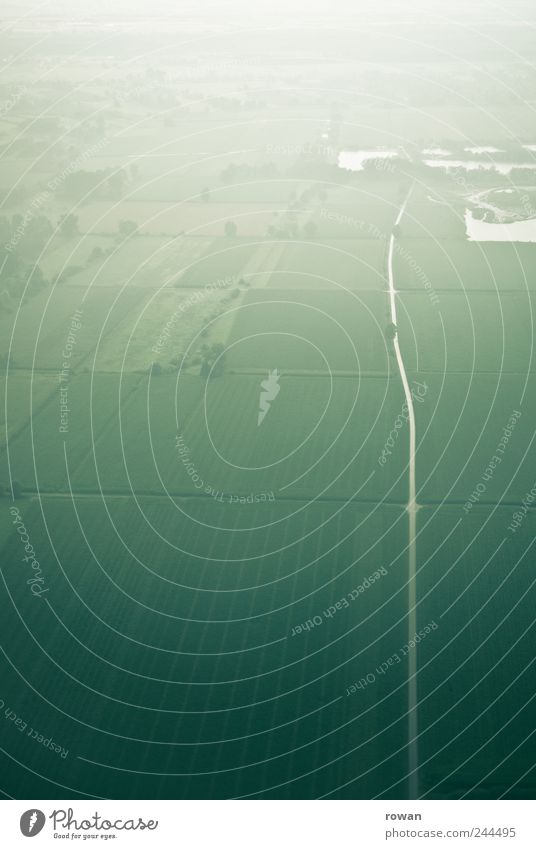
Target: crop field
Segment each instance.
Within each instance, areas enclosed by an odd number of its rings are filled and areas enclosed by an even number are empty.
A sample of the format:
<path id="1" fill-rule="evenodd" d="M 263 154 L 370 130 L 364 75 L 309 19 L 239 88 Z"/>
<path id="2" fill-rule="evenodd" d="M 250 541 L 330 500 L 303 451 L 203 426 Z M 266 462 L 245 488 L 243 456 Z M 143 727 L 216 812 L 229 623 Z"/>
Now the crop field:
<path id="1" fill-rule="evenodd" d="M 45 276 L 53 282 L 57 280 L 58 276 L 64 274 L 67 268 L 77 268 L 84 267 L 88 262 L 93 251 L 113 251 L 116 247 L 115 239 L 111 236 L 77 236 L 73 238 L 66 238 L 57 232 L 52 238 L 50 243 L 44 250 L 39 263 Z M 72 279 L 78 276 L 74 274 L 65 278 L 66 282 L 70 283 Z"/>
<path id="2" fill-rule="evenodd" d="M 259 399 L 259 378 L 247 376 L 213 384 L 205 395 L 203 417 L 200 410 L 184 427 L 184 440 L 190 448 L 190 455 L 216 490 L 246 492 L 275 491 L 280 497 L 294 497 L 305 494 L 309 497 L 344 497 L 349 498 L 403 500 L 406 484 L 401 451 L 388 468 L 379 466 L 378 458 L 389 431 L 378 422 L 394 420 L 402 407 L 403 399 L 398 386 L 385 379 L 367 378 L 360 382 L 356 378 L 316 379 L 285 377 L 284 372 L 280 381 L 281 391 L 260 428 L 257 423 Z M 220 414 L 225 400 L 230 419 L 222 419 Z"/>
<path id="3" fill-rule="evenodd" d="M 218 174 L 208 167 L 206 173 L 192 174 L 192 166 L 188 166 L 188 172 L 181 171 L 178 175 L 176 167 L 170 174 L 162 175 L 162 161 L 157 161 L 151 170 L 152 159 L 143 159 L 139 165 L 144 181 L 131 189 L 130 196 L 131 201 L 176 203 L 178 200 L 192 203 L 204 201 L 205 192 L 208 188 L 210 202 L 215 210 L 218 204 L 236 204 L 238 209 L 240 204 L 251 203 L 253 191 L 257 204 L 277 204 L 278 208 L 283 208 L 292 192 L 299 194 L 309 187 L 309 182 L 289 176 L 276 176 L 268 180 L 261 177 L 250 178 L 243 183 L 228 185 L 222 184 Z M 219 166 L 223 171 L 226 164 L 219 161 Z"/>
<path id="4" fill-rule="evenodd" d="M 25 776 L 26 788 L 43 797 L 58 784 L 75 796 L 93 793 L 97 781 L 102 796 L 112 796 L 119 766 L 125 795 L 195 798 L 253 794 L 289 798 L 320 794 L 326 775 L 343 797 L 372 792 L 395 798 L 405 775 L 403 705 L 404 674 L 400 666 L 364 692 L 347 695 L 347 688 L 404 644 L 403 615 L 404 583 L 400 552 L 403 547 L 401 512 L 391 508 L 295 504 L 296 518 L 286 516 L 284 545 L 275 550 L 273 534 L 261 529 L 251 537 L 245 553 L 237 547 L 236 538 L 243 516 L 230 505 L 207 509 L 198 502 L 182 501 L 182 508 L 203 523 L 203 535 L 166 501 L 128 502 L 79 499 L 69 504 L 48 498 L 22 506 L 21 513 L 39 558 L 49 593 L 36 600 L 28 590 L 17 538 L 10 537 L 2 551 L 6 564 L 4 596 L 8 627 L 14 627 L 18 613 L 33 620 L 9 653 L 5 688 L 11 693 L 27 650 L 38 651 L 41 671 L 30 673 L 31 688 L 24 688 L 12 706 L 21 716 L 34 717 L 39 710 L 39 725 L 69 752 L 65 759 L 49 765 L 46 776 Z M 378 576 L 352 603 L 368 610 L 356 624 L 349 609 L 334 606 L 373 574 Z M 289 508 L 251 506 L 257 524 L 281 521 Z M 300 623 L 331 608 L 336 612 L 314 632 L 298 631 Z M 352 755 L 342 743 L 340 728 L 351 728 L 352 747 L 359 755 L 361 778 L 356 779 Z M 121 739 L 122 755 L 111 764 L 110 743 Z M 30 766 L 38 764 L 39 754 L 29 746 L 24 750 Z M 206 525 L 213 518 L 229 530 L 223 535 Z M 122 632 L 120 655 L 111 639 L 118 628 Z M 73 760 L 80 758 L 83 771 L 71 778 Z M 385 613 L 394 622 L 386 633 L 382 623 Z M 208 783 L 201 775 L 211 765 L 215 768 Z M 301 719 L 298 725 L 285 719 L 288 711 Z M 389 759 L 389 780 L 379 765 Z M 103 524 L 116 530 L 103 539 Z M 162 743 L 166 743 L 165 773 L 162 767 Z M 192 652 L 196 655 L 195 677 L 191 665 Z M 15 772 L 14 783 L 22 782 L 22 773 Z M 317 575 L 311 591 L 310 571 Z M 233 557 L 248 559 L 233 566 Z M 136 768 L 143 752 L 144 769 Z M 249 623 L 245 641 L 243 619 Z"/>
<path id="5" fill-rule="evenodd" d="M 259 242 L 229 238 L 221 238 L 208 243 L 205 241 L 205 252 L 182 273 L 175 284 L 182 288 L 201 288 L 208 285 L 220 285 L 231 282 L 234 278 L 238 277 L 259 248 Z"/>
<path id="6" fill-rule="evenodd" d="M 194 355 L 200 346 L 219 333 L 220 321 L 214 321 L 215 317 L 224 313 L 229 307 L 224 289 L 215 291 L 178 289 L 173 287 L 154 292 L 146 291 L 145 296 L 103 340 L 94 356 L 93 367 L 98 370 L 108 372 L 147 372 L 154 362 L 176 371 L 172 363 L 180 354 L 188 351 Z"/>
<path id="7" fill-rule="evenodd" d="M 268 202 L 264 204 L 244 203 L 238 207 L 231 203 L 175 202 L 177 203 L 143 202 L 130 200 L 111 205 L 104 201 L 91 203 L 81 208 L 78 217 L 81 230 L 89 234 L 105 234 L 116 233 L 121 220 L 129 220 L 137 223 L 140 233 L 156 236 L 176 236 L 183 233 L 192 236 L 208 236 L 215 237 L 223 235 L 226 222 L 235 221 L 240 236 L 263 236 L 273 220 L 274 213 L 283 211 L 278 204 Z"/>
<path id="8" fill-rule="evenodd" d="M 534 628 L 533 610 L 536 599 L 534 580 L 534 539 L 536 527 L 533 513 L 513 535 L 508 529 L 514 508 L 496 505 L 491 509 L 476 505 L 469 515 L 464 515 L 456 505 L 422 509 L 419 513 L 419 544 L 421 552 L 419 621 L 423 623 L 434 619 L 441 624 L 441 645 L 425 639 L 422 646 L 419 702 L 422 733 L 420 748 L 426 798 L 496 799 L 506 793 L 506 798 L 532 798 L 536 776 L 531 742 L 534 713 L 533 665 L 535 656 L 525 643 Z"/>
<path id="9" fill-rule="evenodd" d="M 396 2 L 358 14 L 355 2 L 325 10 L 263 9 L 171 4 L 165 15 L 122 0 L 115 12 L 70 0 L 44 9 L 7 1 L 0 88 L 0 556 L 2 713 L 1 792 L 7 799 L 163 799 L 404 800 L 437 799 L 532 799 L 536 788 L 534 757 L 534 541 L 536 530 L 536 376 L 535 372 L 536 158 L 533 10 L 521 0 L 514 11 L 488 3 L 422 11 Z M 15 731 L 23 722 L 60 746 L 60 754 Z"/>
<path id="10" fill-rule="evenodd" d="M 62 384 L 65 395 L 61 395 L 59 382 L 56 377 L 55 396 L 35 412 L 25 429 L 5 446 L 0 455 L 0 481 L 18 480 L 25 488 L 69 491 L 72 472 L 91 451 L 94 437 L 109 419 L 118 420 L 120 402 L 124 402 L 139 380 L 139 376 L 124 376 L 121 382 L 117 375 L 100 375 L 94 382 L 91 374 L 80 374 Z"/>
<path id="11" fill-rule="evenodd" d="M 283 498 L 311 497 L 403 501 L 406 485 L 406 462 L 402 445 L 397 445 L 387 465 L 379 463 L 384 445 L 404 402 L 399 384 L 384 378 L 311 378 L 282 377 L 280 397 L 264 427 L 258 427 L 260 376 L 233 375 L 207 384 L 195 377 L 164 375 L 146 379 L 136 375 L 86 374 L 75 378 L 68 389 L 67 431 L 62 431 L 59 387 L 48 404 L 34 414 L 32 424 L 11 441 L 2 458 L 2 477 L 7 478 L 8 459 L 12 477 L 27 487 L 54 490 L 168 493 L 186 495 L 260 497 L 264 492 Z"/>
<path id="12" fill-rule="evenodd" d="M 452 194 L 452 187 L 456 188 L 458 184 L 454 183 L 448 186 L 449 191 L 436 191 L 432 194 L 428 194 L 426 187 L 419 186 L 414 188 L 408 203 L 406 212 L 401 228 L 401 235 L 405 237 L 428 240 L 433 243 L 438 239 L 463 239 L 465 235 L 464 207 L 457 196 Z"/>
<path id="13" fill-rule="evenodd" d="M 154 122 L 147 118 L 133 127 L 125 126 L 120 136 L 110 139 L 106 149 L 106 155 L 129 156 L 139 158 L 142 165 L 145 158 L 151 160 L 156 158 L 167 159 L 167 168 L 189 163 L 188 155 L 193 156 L 193 168 L 204 173 L 217 172 L 229 162 L 260 161 L 264 164 L 277 158 L 279 152 L 290 165 L 292 160 L 286 149 L 294 150 L 301 145 L 311 144 L 311 136 L 322 131 L 322 121 L 315 117 L 305 121 L 300 117 L 292 119 L 291 108 L 286 109 L 279 103 L 271 119 L 259 125 L 258 118 L 264 111 L 264 104 L 246 117 L 240 107 L 230 110 L 228 115 L 220 115 L 207 108 L 210 103 L 200 104 L 206 110 L 198 115 L 182 113 L 180 126 L 159 126 L 157 136 L 158 143 L 156 147 Z"/>
<path id="14" fill-rule="evenodd" d="M 5 402 L 0 409 L 0 446 L 6 445 L 6 439 L 11 439 L 21 430 L 28 425 L 30 419 L 50 398 L 57 390 L 58 381 L 56 376 L 44 373 L 18 372 L 13 372 L 8 376 L 0 377 L 0 385 Z"/>
<path id="15" fill-rule="evenodd" d="M 125 315 L 143 297 L 143 290 L 133 288 L 129 290 L 96 288 L 85 291 L 76 287 L 56 286 L 52 289 L 45 289 L 32 296 L 21 307 L 0 316 L 0 354 L 5 356 L 9 354 L 12 367 L 30 369 L 38 362 L 40 368 L 54 371 L 59 374 L 67 361 L 69 369 L 75 368 L 97 347 L 101 333 L 103 338 L 112 331 Z M 69 356 L 63 354 L 67 349 Z"/>
<path id="16" fill-rule="evenodd" d="M 136 236 L 125 241 L 113 240 L 106 254 L 96 259 L 85 268 L 67 279 L 66 285 L 86 288 L 104 286 L 114 286 L 120 288 L 143 287 L 153 289 L 159 289 L 172 284 L 179 273 L 204 254 L 207 244 L 203 238 L 144 236 Z"/>
<path id="17" fill-rule="evenodd" d="M 286 243 L 276 268 L 270 276 L 268 287 L 275 289 L 306 290 L 339 288 L 353 290 L 385 288 L 385 271 L 386 244 L 383 240 L 375 239 L 365 240 L 334 239 L 330 241 Z"/>
<path id="18" fill-rule="evenodd" d="M 9 539 L 15 531 L 12 517 L 8 509 L 6 509 L 6 503 L 2 503 L 2 509 L 0 511 L 0 552 L 1 552 Z"/>
<path id="19" fill-rule="evenodd" d="M 448 107 L 427 104 L 426 109 L 407 107 L 403 107 L 379 110 L 362 106 L 357 110 L 359 120 L 345 128 L 342 143 L 344 149 L 359 149 L 371 146 L 391 146 L 394 139 L 401 139 L 405 143 L 419 144 L 425 139 L 440 139 L 444 143 L 467 143 L 473 140 L 490 139 L 505 143 L 512 138 L 527 139 L 533 137 L 533 130 L 530 124 L 530 114 L 515 105 L 502 104 L 498 113 L 477 108 L 473 105 Z"/>
<path id="20" fill-rule="evenodd" d="M 250 290 L 239 308 L 230 339 L 228 357 L 232 368 L 278 369 L 326 372 L 336 371 L 388 373 L 392 369 L 388 345 L 384 332 L 388 319 L 386 312 L 386 296 L 381 292 L 337 291 L 270 289 Z M 307 335 L 301 334 L 299 328 L 307 323 Z"/>
<path id="21" fill-rule="evenodd" d="M 234 375 L 203 385 L 199 379 L 186 375 L 178 380 L 166 375 L 140 384 L 121 411 L 121 423 L 114 418 L 95 441 L 94 454 L 88 454 L 79 468 L 71 467 L 74 490 L 135 491 L 159 494 L 203 495 L 216 499 L 233 495 L 252 498 L 267 493 L 283 498 L 304 497 L 404 500 L 406 473 L 403 450 L 394 451 L 389 464 L 382 466 L 378 460 L 392 425 L 382 424 L 394 421 L 402 408 L 403 399 L 399 386 L 385 379 L 338 378 L 334 380 L 282 377 L 280 397 L 263 426 L 257 426 L 260 376 Z"/>
<path id="22" fill-rule="evenodd" d="M 511 291 L 533 291 L 536 281 L 533 270 L 534 248 L 532 244 L 500 243 L 489 242 L 475 243 L 459 240 L 411 239 L 401 238 L 394 253 L 394 270 L 399 289 L 432 290 L 438 294 L 442 289 L 457 292 L 483 290 L 504 293 Z"/>
<path id="23" fill-rule="evenodd" d="M 398 210 L 399 200 L 395 194 L 393 198 L 355 187 L 330 192 L 328 199 L 315 213 L 312 219 L 318 229 L 319 238 L 324 240 L 339 239 L 355 239 L 386 238 L 390 234 Z"/>
<path id="24" fill-rule="evenodd" d="M 126 397 L 126 403 L 110 417 L 102 428 L 96 429 L 91 451 L 80 457 L 80 464 L 72 468 L 74 489 L 93 491 L 98 490 L 132 493 L 138 491 L 165 494 L 167 485 L 174 491 L 191 492 L 190 481 L 184 466 L 179 460 L 176 445 L 176 439 L 181 425 L 185 425 L 198 409 L 204 390 L 204 383 L 197 377 L 185 375 L 179 380 L 176 374 L 141 379 L 136 391 Z"/>
<path id="25" fill-rule="evenodd" d="M 536 402 L 536 383 L 533 375 L 476 373 L 470 374 L 427 374 L 418 376 L 428 387 L 424 400 L 416 409 L 418 433 L 418 500 L 425 502 L 457 501 L 467 506 L 465 513 L 473 509 L 470 498 L 476 503 L 518 503 L 534 484 L 534 461 L 536 454 L 533 419 L 521 412 Z M 468 430 L 472 435 L 471 443 L 466 440 Z"/>
<path id="26" fill-rule="evenodd" d="M 420 292 L 404 292 L 400 294 L 400 312 L 398 321 L 408 368 L 413 371 L 432 372 L 478 372 L 523 373 L 533 370 L 532 353 L 534 342 L 534 315 L 529 293 L 509 291 L 505 292 L 471 291 L 462 292 L 441 292 L 435 304 L 427 294 Z"/>

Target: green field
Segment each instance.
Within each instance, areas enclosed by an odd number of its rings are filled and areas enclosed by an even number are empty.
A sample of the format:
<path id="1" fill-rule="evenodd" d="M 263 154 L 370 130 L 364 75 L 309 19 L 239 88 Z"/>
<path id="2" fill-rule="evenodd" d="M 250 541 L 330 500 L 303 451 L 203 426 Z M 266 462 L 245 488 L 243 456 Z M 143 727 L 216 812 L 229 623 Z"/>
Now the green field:
<path id="1" fill-rule="evenodd" d="M 19 11 L 10 1 L 0 39 L 4 57 L 0 98 L 0 527 L 2 795 L 14 799 L 172 799 L 391 800 L 389 810 L 409 810 L 410 799 L 534 799 L 536 404 L 534 353 L 536 243 L 469 241 L 467 219 L 473 213 L 485 238 L 497 237 L 497 221 L 522 223 L 524 238 L 535 225 L 534 11 L 522 0 L 514 8 L 455 3 L 441 13 L 392 2 L 381 8 L 247 8 L 169 5 L 169 11 L 77 9 L 77 2 L 30 9 L 24 0 Z M 64 748 L 61 755 L 17 730 L 22 723 Z"/>
<path id="2" fill-rule="evenodd" d="M 342 498 L 403 500 L 406 486 L 403 456 L 400 451 L 388 468 L 379 466 L 378 458 L 389 431 L 383 422 L 394 420 L 402 406 L 403 398 L 397 385 L 387 380 L 367 378 L 360 382 L 353 378 L 326 379 L 285 377 L 284 372 L 280 381 L 281 390 L 261 426 L 256 426 L 259 400 L 259 378 L 247 376 L 220 381 L 209 388 L 203 406 L 183 429 L 184 440 L 201 475 L 217 490 L 246 493 L 274 491 L 277 497 Z M 229 411 L 226 420 L 220 416 L 224 404 Z"/>
<path id="3" fill-rule="evenodd" d="M 385 288 L 385 266 L 386 246 L 384 241 L 379 239 L 334 239 L 330 241 L 314 242 L 302 242 L 286 244 L 276 269 L 270 276 L 269 288 L 294 290 L 335 289 L 361 290 Z"/>
<path id="4" fill-rule="evenodd" d="M 475 243 L 458 240 L 401 238 L 394 255 L 394 267 L 398 287 L 402 290 L 410 289 L 430 291 L 429 286 L 441 297 L 441 290 L 460 292 L 478 290 L 505 293 L 511 290 L 520 291 L 532 291 L 536 284 L 533 268 L 536 255 L 536 247 L 531 244 L 501 243 Z"/>
<path id="5" fill-rule="evenodd" d="M 172 286 L 159 291 L 145 291 L 143 296 L 102 341 L 92 360 L 93 370 L 108 372 L 147 372 L 154 362 L 169 371 L 176 374 L 178 358 L 185 353 L 194 361 L 202 345 L 225 341 L 225 328 L 233 314 L 229 312 L 234 297 L 226 287 L 196 290 L 179 288 Z"/>
<path id="6" fill-rule="evenodd" d="M 45 796 L 63 784 L 75 798 L 86 793 L 113 797 L 119 766 L 124 796 L 171 798 L 225 797 L 259 794 L 265 798 L 297 798 L 321 795 L 327 787 L 342 785 L 341 797 L 381 794 L 394 798 L 404 791 L 404 674 L 401 666 L 360 694 L 347 696 L 346 689 L 405 643 L 403 624 L 402 512 L 389 508 L 295 504 L 295 519 L 277 504 L 252 507 L 256 525 L 284 521 L 285 541 L 277 547 L 270 529 L 250 534 L 246 553 L 237 551 L 236 536 L 244 521 L 232 504 L 208 510 L 197 501 L 180 504 L 202 527 L 181 517 L 177 507 L 160 500 L 142 501 L 139 506 L 119 501 L 45 499 L 42 504 L 21 502 L 19 506 L 41 564 L 49 592 L 38 599 L 28 593 L 16 538 L 4 545 L 6 626 L 15 628 L 19 615 L 32 621 L 9 651 L 4 690 L 13 693 L 28 652 L 39 657 L 39 667 L 27 671 L 29 686 L 12 697 L 10 706 L 70 752 L 65 760 L 51 758 L 45 773 L 24 776 L 26 791 Z M 376 571 L 381 577 L 351 604 L 359 607 L 339 610 L 314 631 L 291 635 L 295 626 L 338 602 Z M 30 769 L 39 765 L 40 752 L 26 742 L 21 750 Z M 215 517 L 229 532 L 212 531 L 207 523 Z M 14 769 L 13 788 L 18 794 L 23 775 Z M 103 525 L 116 530 L 103 537 Z M 232 564 L 237 553 L 248 560 Z M 389 779 L 381 764 L 389 763 Z M 385 631 L 386 615 L 393 624 Z"/>
<path id="7" fill-rule="evenodd" d="M 450 192 L 443 193 L 432 190 L 431 194 L 426 187 L 419 185 L 413 189 L 401 227 L 401 235 L 407 238 L 424 239 L 432 243 L 439 239 L 463 240 L 465 235 L 464 205 L 456 195 Z"/>
<path id="8" fill-rule="evenodd" d="M 249 182 L 241 185 L 223 185 L 218 178 L 218 174 L 210 170 L 210 163 L 205 173 L 191 175 L 191 165 L 187 173 L 173 174 L 161 177 L 162 164 L 161 160 L 151 164 L 151 159 L 146 159 L 139 163 L 145 177 L 145 183 L 132 191 L 132 199 L 148 202 L 155 201 L 166 201 L 174 204 L 178 199 L 205 203 L 202 199 L 204 190 L 208 189 L 211 204 L 228 203 L 238 204 L 250 202 L 253 190 L 257 202 L 263 204 L 276 204 L 283 208 L 291 191 L 299 191 L 307 188 L 307 183 L 293 178 L 254 179 L 254 189 Z M 219 164 L 222 170 L 227 163 L 220 160 Z"/>
<path id="9" fill-rule="evenodd" d="M 525 494 L 535 484 L 534 459 L 536 455 L 534 440 L 534 423 L 529 411 L 535 402 L 536 385 L 532 374 L 528 379 L 521 375 L 476 373 L 472 374 L 420 375 L 419 379 L 426 382 L 428 390 L 423 402 L 416 409 L 418 432 L 417 460 L 418 500 L 425 502 L 457 501 L 465 505 L 473 494 L 475 503 L 519 503 Z M 471 442 L 466 438 L 469 431 L 472 436 Z"/>
<path id="10" fill-rule="evenodd" d="M 190 492 L 190 481 L 177 457 L 175 443 L 180 426 L 184 426 L 199 408 L 204 390 L 204 382 L 199 378 L 186 375 L 179 381 L 176 374 L 143 379 L 121 408 L 120 415 L 112 415 L 96 432 L 92 444 L 92 451 L 79 458 L 80 463 L 73 468 L 73 485 L 76 489 L 94 491 L 98 489 L 125 492 L 137 491 L 164 494 L 166 486 L 175 492 Z"/>
<path id="11" fill-rule="evenodd" d="M 233 328 L 228 354 L 229 362 L 233 368 L 241 368 L 301 370 L 328 373 L 333 371 L 389 373 L 392 367 L 388 346 L 384 333 L 388 320 L 386 312 L 386 296 L 382 292 L 358 291 L 283 290 L 271 289 L 250 291 L 238 311 Z"/>
<path id="12" fill-rule="evenodd" d="M 57 378 L 49 374 L 25 372 L 13 372 L 8 376 L 0 378 L 1 391 L 5 402 L 0 409 L 0 445 L 4 445 L 8 439 L 12 439 L 21 430 L 27 426 L 31 416 L 36 414 L 57 390 Z"/>
<path id="13" fill-rule="evenodd" d="M 524 374 L 533 370 L 532 356 L 534 315 L 529 293 L 509 291 L 505 292 L 476 291 L 439 293 L 439 304 L 433 303 L 427 294 L 419 291 L 400 293 L 398 324 L 407 368 L 412 371 L 431 372 L 457 372 L 468 373 L 483 372 Z"/>
<path id="14" fill-rule="evenodd" d="M 160 375 L 149 379 L 134 375 L 98 375 L 77 377 L 69 387 L 67 432 L 61 432 L 59 389 L 45 407 L 33 416 L 32 425 L 10 442 L 2 457 L 2 476 L 8 481 L 8 461 L 12 477 L 28 488 L 82 492 L 99 491 L 197 495 L 218 499 L 220 493 L 253 496 L 268 492 L 279 498 L 344 498 L 403 502 L 406 489 L 406 460 L 402 443 L 396 447 L 388 465 L 380 465 L 379 457 L 404 401 L 399 384 L 384 378 L 303 378 L 281 375 L 281 393 L 261 428 L 257 423 L 261 375 L 231 375 L 208 383 L 196 376 Z M 186 462 L 194 466 L 191 475 Z"/>
<path id="15" fill-rule="evenodd" d="M 200 201 L 167 203 L 129 200 L 112 205 L 106 202 L 96 201 L 81 208 L 79 216 L 80 230 L 91 235 L 116 233 L 121 220 L 135 221 L 142 235 L 163 236 L 175 237 L 183 233 L 190 236 L 218 237 L 224 234 L 225 223 L 230 219 L 236 222 L 239 235 L 250 236 L 264 236 L 267 228 L 272 222 L 274 212 L 282 211 L 278 203 L 268 202 L 264 204 L 244 203 L 238 209 L 234 203 L 200 203 Z"/>
<path id="16" fill-rule="evenodd" d="M 32 297 L 19 310 L 0 316 L 0 354 L 5 356 L 9 354 L 11 367 L 29 369 L 37 367 L 59 373 L 67 360 L 71 369 L 75 368 L 92 353 L 144 294 L 142 289 L 103 289 L 93 288 L 86 290 L 63 286 L 56 286 L 52 289 L 45 289 Z M 82 314 L 77 320 L 78 326 L 73 330 L 72 322 L 77 310 Z M 69 357 L 64 356 L 66 344 L 70 344 Z"/>
<path id="17" fill-rule="evenodd" d="M 134 287 L 143 287 L 151 289 L 160 289 L 175 282 L 175 275 L 195 261 L 202 255 L 206 248 L 206 240 L 198 238 L 154 236 L 147 235 L 130 238 L 124 242 L 114 239 L 108 249 L 108 254 L 94 261 L 81 271 L 66 280 L 69 286 L 86 288 L 97 287 L 124 287 L 130 290 Z M 89 241 L 96 237 L 88 237 Z"/>
<path id="18" fill-rule="evenodd" d="M 214 240 L 207 244 L 205 251 L 196 261 L 191 263 L 175 282 L 180 288 L 201 288 L 208 285 L 231 285 L 233 280 L 241 275 L 242 271 L 258 249 L 259 245 L 254 241 L 243 240 L 230 238 Z"/>
<path id="19" fill-rule="evenodd" d="M 87 266 L 90 255 L 95 249 L 103 251 L 113 250 L 116 246 L 115 239 L 111 236 L 107 237 L 99 236 L 77 236 L 67 239 L 57 232 L 53 237 L 50 244 L 46 247 L 40 260 L 40 265 L 45 276 L 51 281 L 55 281 L 59 275 L 67 269 L 74 267 L 78 268 Z M 76 279 L 76 274 L 67 280 Z"/>
<path id="20" fill-rule="evenodd" d="M 512 508 L 495 506 L 490 509 L 477 507 L 461 521 L 457 507 L 425 508 L 419 513 L 420 589 L 419 621 L 424 622 L 434 618 L 440 625 L 440 646 L 426 639 L 422 647 L 419 697 L 422 735 L 420 746 L 425 798 L 512 799 L 533 799 L 535 774 L 532 746 L 534 707 L 533 668 L 534 656 L 529 643 L 533 639 L 535 594 L 533 562 L 534 514 L 530 514 L 514 536 L 506 529 L 512 518 Z"/>
<path id="21" fill-rule="evenodd" d="M 63 400 L 60 394 L 60 387 L 57 381 L 53 397 L 35 413 L 22 432 L 6 445 L 0 455 L 0 479 L 7 484 L 10 479 L 19 481 L 25 488 L 34 489 L 69 491 L 71 477 L 74 471 L 86 456 L 91 454 L 94 438 L 110 419 L 117 422 L 119 407 L 133 390 L 139 380 L 139 376 L 124 376 L 121 381 L 117 375 L 100 375 L 94 380 L 92 374 L 82 374 L 69 381 Z M 62 412 L 61 405 L 69 408 Z"/>

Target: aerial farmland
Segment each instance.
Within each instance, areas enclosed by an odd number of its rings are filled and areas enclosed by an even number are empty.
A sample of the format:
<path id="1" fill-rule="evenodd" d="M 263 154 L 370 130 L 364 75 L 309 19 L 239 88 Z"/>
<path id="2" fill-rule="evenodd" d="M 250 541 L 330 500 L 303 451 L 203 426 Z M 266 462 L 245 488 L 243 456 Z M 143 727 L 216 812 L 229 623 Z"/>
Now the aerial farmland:
<path id="1" fill-rule="evenodd" d="M 4 718 L 1 792 L 15 799 L 533 799 L 534 790 L 534 552 L 536 481 L 535 413 L 536 155 L 534 40 L 520 18 L 535 18 L 529 3 L 519 1 L 518 15 L 484 2 L 479 12 L 428 4 L 426 16 L 389 2 L 386 16 L 369 9 L 359 20 L 345 2 L 336 20 L 314 3 L 307 24 L 276 2 L 270 36 L 242 11 L 144 7 L 135 1 L 110 10 L 57 3 L 21 18 L 11 9 L 0 38 L 6 60 L 0 75 L 0 385 L 0 533 L 3 702 L 68 754 L 46 750 Z"/>

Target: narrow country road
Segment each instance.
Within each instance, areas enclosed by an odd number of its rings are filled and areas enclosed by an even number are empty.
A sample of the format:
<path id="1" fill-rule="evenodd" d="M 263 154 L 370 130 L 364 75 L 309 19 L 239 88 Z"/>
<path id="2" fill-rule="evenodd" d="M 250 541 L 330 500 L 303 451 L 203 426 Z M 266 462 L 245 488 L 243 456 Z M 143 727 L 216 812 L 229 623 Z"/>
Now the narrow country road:
<path id="1" fill-rule="evenodd" d="M 404 390 L 409 419 L 409 478 L 408 501 L 406 507 L 408 518 L 408 642 L 413 638 L 417 630 L 416 597 L 416 516 L 418 507 L 416 503 L 416 480 L 415 469 L 416 429 L 414 404 L 398 339 L 398 332 L 395 333 L 393 344 L 397 363 Z M 418 736 L 417 647 L 409 648 L 408 659 L 408 772 L 409 798 L 414 799 L 419 797 L 419 779 Z M 388 277 L 390 312 L 391 323 L 397 328 L 396 295 L 393 271 L 393 258 L 395 246 L 395 235 L 391 232 L 388 255 Z M 396 217 L 395 226 L 399 225 L 402 218 L 411 194 L 411 187 Z"/>

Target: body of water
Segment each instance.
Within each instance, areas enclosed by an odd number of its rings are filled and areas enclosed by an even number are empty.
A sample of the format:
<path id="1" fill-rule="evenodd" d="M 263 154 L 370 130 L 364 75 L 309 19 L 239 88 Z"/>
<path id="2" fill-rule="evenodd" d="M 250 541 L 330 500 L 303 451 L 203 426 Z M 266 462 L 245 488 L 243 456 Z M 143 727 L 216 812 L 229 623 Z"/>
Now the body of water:
<path id="1" fill-rule="evenodd" d="M 536 218 L 506 223 L 492 223 L 473 218 L 472 210 L 466 209 L 465 215 L 466 235 L 470 241 L 485 242 L 495 241 L 496 242 L 532 242 L 536 243 Z"/>
<path id="2" fill-rule="evenodd" d="M 364 163 L 371 160 L 382 160 L 395 158 L 399 155 L 397 151 L 391 150 L 362 150 L 358 151 L 340 151 L 338 159 L 338 166 L 344 170 L 357 171 L 363 170 Z"/>

